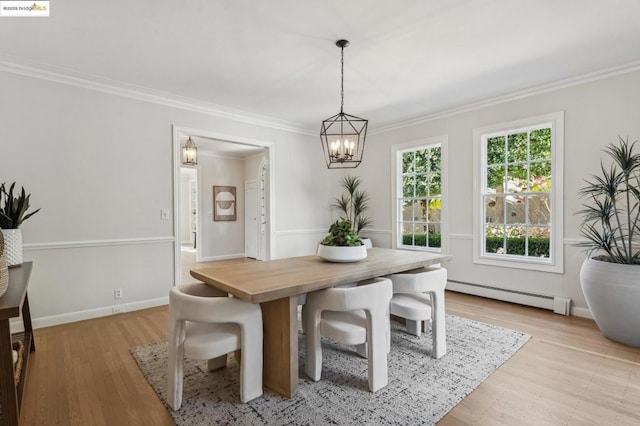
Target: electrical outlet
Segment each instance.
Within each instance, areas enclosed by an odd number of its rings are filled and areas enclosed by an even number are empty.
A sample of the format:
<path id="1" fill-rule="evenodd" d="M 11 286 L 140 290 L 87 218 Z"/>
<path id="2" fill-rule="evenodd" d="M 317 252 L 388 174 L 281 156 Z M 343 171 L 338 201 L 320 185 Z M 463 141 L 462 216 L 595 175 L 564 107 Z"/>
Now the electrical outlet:
<path id="1" fill-rule="evenodd" d="M 112 309 L 112 313 L 115 314 L 124 313 L 126 310 L 124 306 L 122 305 L 118 305 L 120 306 L 114 306 Z"/>
<path id="2" fill-rule="evenodd" d="M 161 220 L 169 220 L 169 210 L 167 209 L 161 209 L 161 212 L 160 216 Z"/>
<path id="3" fill-rule="evenodd" d="M 114 299 L 121 299 L 123 296 L 123 292 L 122 288 L 117 288 L 115 289 L 114 290 Z"/>

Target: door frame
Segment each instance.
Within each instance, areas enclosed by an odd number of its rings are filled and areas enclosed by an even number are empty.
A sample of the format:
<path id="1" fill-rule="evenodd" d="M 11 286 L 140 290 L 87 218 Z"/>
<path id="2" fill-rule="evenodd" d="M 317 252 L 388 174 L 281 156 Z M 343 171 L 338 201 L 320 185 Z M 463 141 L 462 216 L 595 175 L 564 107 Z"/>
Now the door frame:
<path id="1" fill-rule="evenodd" d="M 272 258 L 274 240 L 273 236 L 275 216 L 275 195 L 273 189 L 275 185 L 275 146 L 273 142 L 251 139 L 233 135 L 229 135 L 211 131 L 180 126 L 173 124 L 172 129 L 172 156 L 173 162 L 172 166 L 173 184 L 172 192 L 173 198 L 173 226 L 174 248 L 174 286 L 179 284 L 181 280 L 181 274 L 180 219 L 180 169 L 181 165 L 180 138 L 184 136 L 189 136 L 220 140 L 228 142 L 264 148 L 267 161 L 267 174 L 265 183 L 266 201 L 265 211 L 266 221 L 265 237 L 266 241 L 266 261 Z M 202 229 L 202 214 L 198 214 L 198 229 Z M 197 233 L 197 246 L 202 247 L 200 242 L 201 232 Z M 200 179 L 200 171 L 197 167 L 198 183 Z M 198 202 L 198 212 L 203 210 Z M 203 190 L 198 193 L 203 194 Z"/>
<path id="2" fill-rule="evenodd" d="M 256 232 L 253 236 L 256 246 L 256 255 L 253 259 L 260 260 L 260 226 L 259 222 L 260 218 L 259 189 L 258 179 L 253 178 L 244 180 L 244 189 L 245 201 L 244 199 L 245 219 L 245 257 L 249 257 L 247 251 L 248 232 L 247 231 L 247 218 L 254 214 L 256 215 L 255 223 Z M 253 185 L 255 189 L 255 206 L 256 208 L 254 212 L 249 212 L 247 199 L 249 199 L 248 194 L 249 194 L 248 187 Z"/>

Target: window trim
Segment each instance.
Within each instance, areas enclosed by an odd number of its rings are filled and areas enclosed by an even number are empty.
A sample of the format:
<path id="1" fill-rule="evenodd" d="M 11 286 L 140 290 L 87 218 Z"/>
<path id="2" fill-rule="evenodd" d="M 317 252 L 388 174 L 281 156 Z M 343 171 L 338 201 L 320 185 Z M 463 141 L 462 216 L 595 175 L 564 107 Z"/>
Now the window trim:
<path id="1" fill-rule="evenodd" d="M 563 193 L 564 184 L 563 177 L 564 111 L 551 113 L 492 125 L 474 129 L 473 134 L 474 151 L 473 156 L 474 161 L 473 234 L 473 263 L 477 264 L 558 273 L 564 273 L 564 216 Z M 482 193 L 483 183 L 486 178 L 486 171 L 483 163 L 486 149 L 483 139 L 497 133 L 514 133 L 519 130 L 539 126 L 543 124 L 551 124 L 551 169 L 552 177 L 551 200 L 552 204 L 551 213 L 551 231 L 550 256 L 548 260 L 541 261 L 537 258 L 528 258 L 505 254 L 483 254 L 483 223 L 484 217 L 482 199 Z"/>
<path id="2" fill-rule="evenodd" d="M 448 242 L 448 134 L 438 136 L 420 139 L 398 144 L 391 145 L 391 195 L 392 199 L 391 206 L 392 230 L 392 248 L 398 249 L 433 252 L 440 253 L 446 253 L 449 245 Z M 401 180 L 398 179 L 398 171 L 402 169 L 401 160 L 398 154 L 408 151 L 412 151 L 422 147 L 434 146 L 439 145 L 441 149 L 441 220 L 440 224 L 441 236 L 441 246 L 437 248 L 411 246 L 407 246 L 400 244 L 401 238 L 398 234 L 399 228 L 398 195 L 401 191 Z"/>

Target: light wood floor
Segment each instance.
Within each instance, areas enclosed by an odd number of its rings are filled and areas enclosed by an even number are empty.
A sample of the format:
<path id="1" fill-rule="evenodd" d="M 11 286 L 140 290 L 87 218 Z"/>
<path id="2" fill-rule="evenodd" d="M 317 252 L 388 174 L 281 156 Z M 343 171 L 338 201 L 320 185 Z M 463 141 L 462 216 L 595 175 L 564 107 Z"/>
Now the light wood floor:
<path id="1" fill-rule="evenodd" d="M 600 334 L 592 320 L 559 316 L 547 311 L 448 292 L 446 296 L 447 312 L 453 314 L 526 332 L 534 337 L 522 349 L 459 404 L 441 421 L 440 425 L 640 425 L 640 350 L 613 343 Z M 21 423 L 30 425 L 172 425 L 172 420 L 166 409 L 146 382 L 129 352 L 130 347 L 166 340 L 168 316 L 166 306 L 37 330 L 35 334 L 37 350 L 30 359 Z"/>

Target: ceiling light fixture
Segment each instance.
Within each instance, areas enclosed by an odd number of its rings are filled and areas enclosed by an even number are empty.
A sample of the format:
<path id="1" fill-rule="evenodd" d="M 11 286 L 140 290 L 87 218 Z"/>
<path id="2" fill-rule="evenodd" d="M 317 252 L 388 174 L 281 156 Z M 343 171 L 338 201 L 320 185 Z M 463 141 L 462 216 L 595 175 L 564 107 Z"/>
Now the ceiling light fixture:
<path id="1" fill-rule="evenodd" d="M 341 104 L 339 113 L 323 121 L 320 135 L 326 162 L 329 169 L 336 168 L 355 168 L 361 163 L 364 149 L 368 120 L 344 113 L 343 111 L 344 101 L 344 48 L 349 45 L 349 41 L 345 40 L 337 40 L 336 45 L 341 48 Z"/>
<path id="2" fill-rule="evenodd" d="M 197 165 L 197 148 L 195 144 L 191 139 L 191 137 L 189 137 L 185 144 L 182 148 L 182 164 L 184 165 L 193 166 Z"/>

